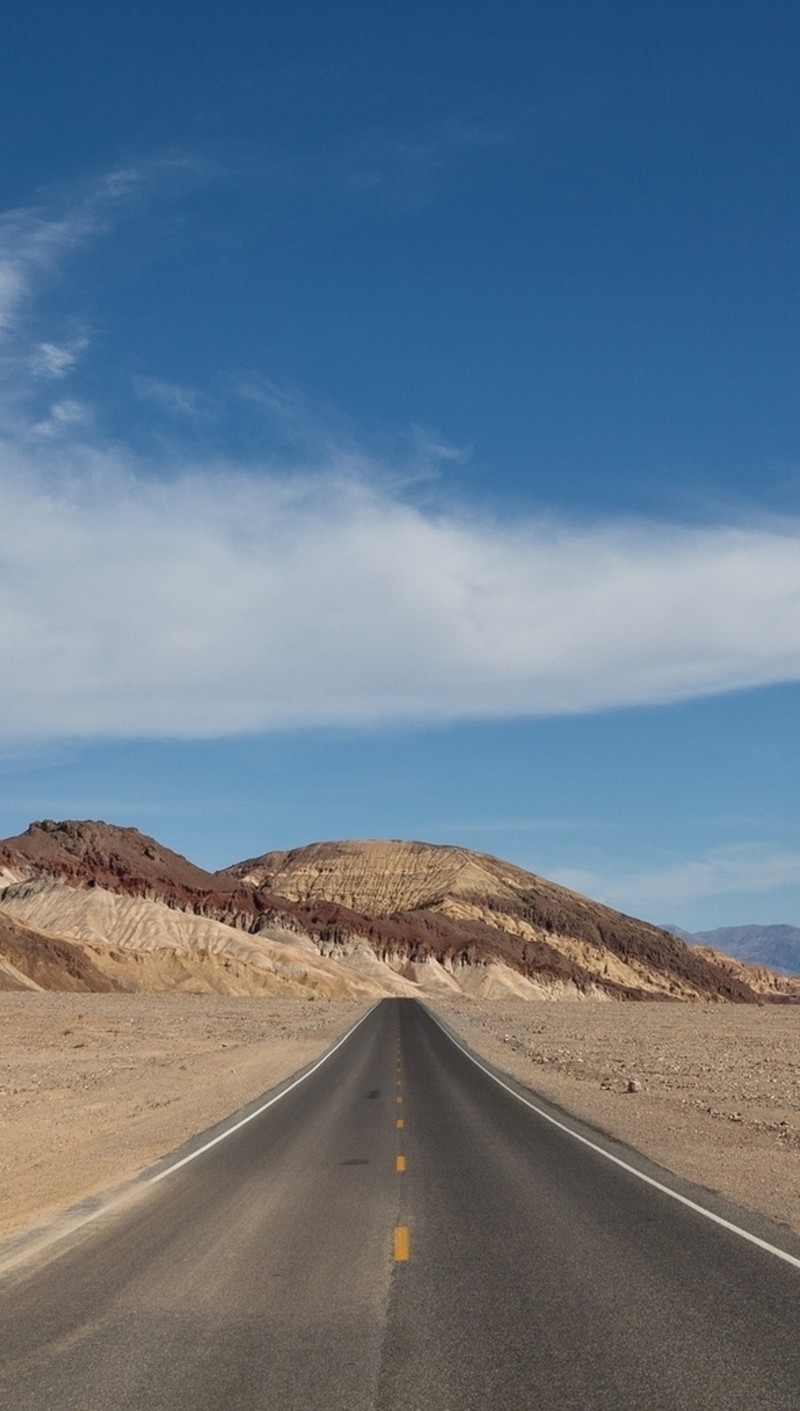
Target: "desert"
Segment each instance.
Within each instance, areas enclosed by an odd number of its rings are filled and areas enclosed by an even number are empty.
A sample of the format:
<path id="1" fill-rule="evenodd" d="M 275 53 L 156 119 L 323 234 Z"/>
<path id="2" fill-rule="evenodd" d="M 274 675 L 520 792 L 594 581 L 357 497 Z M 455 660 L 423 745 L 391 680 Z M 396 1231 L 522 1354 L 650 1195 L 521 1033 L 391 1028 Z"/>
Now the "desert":
<path id="1" fill-rule="evenodd" d="M 298 998 L 310 993 L 369 1001 L 382 995 L 468 994 L 475 998 L 683 999 L 746 1003 L 800 999 L 800 981 L 691 945 L 653 924 L 621 913 L 494 856 L 459 847 L 395 840 L 354 840 L 312 844 L 286 852 L 267 853 L 210 874 L 138 830 L 91 820 L 40 820 L 20 835 L 0 842 L 0 989 L 69 989 L 153 992 L 163 990 Z"/>
<path id="2" fill-rule="evenodd" d="M 31 993 L 0 993 L 1 1064 L 0 1069 L 0 1240 L 131 1176 L 312 1061 L 364 1012 L 365 1005 L 347 1001 L 231 998 L 216 996 Z"/>
<path id="3" fill-rule="evenodd" d="M 480 1002 L 474 1004 L 448 1000 L 436 1002 L 435 1011 L 477 1053 L 567 1111 L 627 1143 L 675 1173 L 800 1232 L 800 1012 L 795 1006 L 761 1007 L 652 1001 L 635 1004 Z"/>
<path id="4" fill-rule="evenodd" d="M 9 1238 L 87 1196 L 126 1179 L 313 1060 L 366 1011 L 365 1002 L 191 995 L 0 993 L 4 1072 L 0 1081 L 0 1238 Z M 632 1145 L 676 1173 L 800 1232 L 800 1076 L 797 1007 L 666 1002 L 618 1003 L 487 1000 L 455 997 L 424 1001 L 476 1052 L 566 1110 Z"/>
<path id="5" fill-rule="evenodd" d="M 0 843 L 0 1030 L 3 1035 L 0 1092 L 0 1240 L 135 1175 L 317 1058 L 373 1004 L 388 996 L 422 1000 L 478 1054 L 564 1109 L 634 1147 L 676 1173 L 800 1231 L 800 981 L 697 946 L 488 855 L 459 848 L 386 840 L 323 843 L 256 857 L 211 874 L 133 829 L 98 822 L 45 820 Z"/>

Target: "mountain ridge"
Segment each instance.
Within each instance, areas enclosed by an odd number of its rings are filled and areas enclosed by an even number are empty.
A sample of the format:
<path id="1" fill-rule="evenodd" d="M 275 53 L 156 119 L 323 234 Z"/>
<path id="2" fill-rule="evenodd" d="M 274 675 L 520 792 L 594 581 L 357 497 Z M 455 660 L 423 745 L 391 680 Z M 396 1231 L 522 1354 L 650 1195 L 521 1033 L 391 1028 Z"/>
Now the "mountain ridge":
<path id="1" fill-rule="evenodd" d="M 746 964 L 766 967 L 786 976 L 800 977 L 800 928 L 786 923 L 752 924 L 720 927 L 693 933 L 668 923 L 665 928 L 691 945 L 714 949 Z"/>
<path id="2" fill-rule="evenodd" d="M 783 923 L 767 925 L 745 925 L 733 927 L 724 927 L 698 933 L 698 939 L 705 945 L 719 949 L 746 963 L 765 965 L 793 976 L 800 976 L 800 928 Z"/>
<path id="3" fill-rule="evenodd" d="M 185 957 L 180 972 L 183 986 L 245 985 L 245 991 L 341 993 L 371 997 L 384 993 L 414 994 L 444 988 L 469 994 L 514 993 L 530 997 L 685 998 L 756 1002 L 783 992 L 692 948 L 660 928 L 615 911 L 504 860 L 458 846 L 381 839 L 322 842 L 256 856 L 211 873 L 135 829 L 88 820 L 41 821 L 0 844 L 0 913 L 86 948 L 89 959 L 122 986 L 141 983 L 147 956 L 154 975 L 167 954 Z"/>

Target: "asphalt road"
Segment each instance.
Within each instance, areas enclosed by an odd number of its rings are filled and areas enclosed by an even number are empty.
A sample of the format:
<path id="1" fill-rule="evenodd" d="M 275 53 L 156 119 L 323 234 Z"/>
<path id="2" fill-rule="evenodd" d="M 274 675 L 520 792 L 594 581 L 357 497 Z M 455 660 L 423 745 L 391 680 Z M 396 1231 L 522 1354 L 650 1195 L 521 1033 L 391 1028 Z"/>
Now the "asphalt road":
<path id="1" fill-rule="evenodd" d="M 35 1260 L 0 1277 L 0 1407 L 9 1411 L 322 1411 L 756 1411 L 797 1411 L 800 1406 L 800 1269 L 677 1202 L 536 1114 L 467 1057 L 415 1001 L 383 1001 L 318 1069 L 257 1117 Z M 621 1148 L 589 1133 L 591 1139 L 651 1172 Z"/>

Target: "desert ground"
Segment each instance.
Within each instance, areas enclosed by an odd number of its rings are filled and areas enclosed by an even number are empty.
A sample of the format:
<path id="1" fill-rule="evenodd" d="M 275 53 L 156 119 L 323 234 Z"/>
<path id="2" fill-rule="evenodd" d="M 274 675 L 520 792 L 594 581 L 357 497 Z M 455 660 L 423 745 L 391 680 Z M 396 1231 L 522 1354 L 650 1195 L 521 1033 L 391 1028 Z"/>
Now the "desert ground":
<path id="1" fill-rule="evenodd" d="M 13 1235 L 80 1199 L 132 1175 L 311 1061 L 366 1010 L 363 1001 L 281 1000 L 181 995 L 2 993 L 0 997 L 0 1239 Z M 800 1007 L 719 1004 L 481 1001 L 458 998 L 427 1001 L 473 1049 L 561 1106 L 636 1147 L 671 1170 L 800 1231 Z"/>
<path id="2" fill-rule="evenodd" d="M 629 1144 L 676 1173 L 800 1232 L 800 1007 L 664 1002 L 625 1003 L 496 1001 L 472 1003 L 436 999 L 435 1010 L 477 1053 L 572 1113 Z"/>
<path id="3" fill-rule="evenodd" d="M 197 995 L 48 994 L 0 992 L 0 1240 L 139 1171 L 312 1061 L 368 1008 L 363 1002 L 321 999 L 279 1000 Z"/>

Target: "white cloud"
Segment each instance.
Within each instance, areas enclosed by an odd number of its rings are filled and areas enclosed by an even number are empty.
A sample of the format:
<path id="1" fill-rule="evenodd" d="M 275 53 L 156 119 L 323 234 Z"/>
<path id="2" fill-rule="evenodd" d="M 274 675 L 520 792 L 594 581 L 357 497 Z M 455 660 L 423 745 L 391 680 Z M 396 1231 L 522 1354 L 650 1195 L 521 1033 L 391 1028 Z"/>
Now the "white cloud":
<path id="1" fill-rule="evenodd" d="M 800 877 L 800 853 L 756 843 L 746 843 L 719 848 L 698 859 L 682 860 L 665 866 L 620 873 L 565 869 L 555 872 L 554 879 L 571 888 L 628 912 L 663 917 L 671 915 L 672 910 L 704 898 L 768 893 L 785 886 L 796 886 Z"/>
<path id="2" fill-rule="evenodd" d="M 106 196 L 112 199 L 129 195 L 141 186 L 143 174 L 139 168 L 116 168 L 105 175 L 98 186 L 95 194 L 96 198 Z"/>
<path id="3" fill-rule="evenodd" d="M 26 283 L 23 271 L 17 263 L 0 253 L 0 336 L 6 331 L 26 292 Z"/>
<path id="4" fill-rule="evenodd" d="M 486 159 L 498 149 L 513 142 L 522 112 L 505 109 L 494 112 L 479 112 L 429 121 L 404 120 L 399 123 L 365 128 L 356 136 L 342 139 L 332 133 L 328 142 L 311 150 L 299 146 L 285 157 L 273 156 L 269 168 L 283 183 L 334 193 L 341 198 L 376 201 L 393 208 L 419 207 L 433 201 L 446 183 L 471 161 Z M 265 159 L 260 155 L 260 171 Z"/>
<path id="5" fill-rule="evenodd" d="M 0 335 L 15 331 L 22 310 L 43 276 L 49 273 L 66 252 L 77 247 L 99 227 L 102 207 L 97 192 L 61 216 L 54 218 L 35 208 L 15 210 L 0 216 Z"/>
<path id="6" fill-rule="evenodd" d="M 29 359 L 29 366 L 34 375 L 58 379 L 62 378 L 74 368 L 78 362 L 81 354 L 88 346 L 88 340 L 84 335 L 63 344 L 57 344 L 53 342 L 41 342 L 34 350 Z"/>
<path id="7" fill-rule="evenodd" d="M 74 415 L 78 403 L 69 398 L 55 405 L 44 417 L 35 404 L 41 394 L 43 381 L 65 379 L 75 368 L 89 344 L 85 332 L 66 338 L 41 338 L 36 315 L 36 301 L 68 256 L 76 253 L 108 226 L 112 215 L 122 199 L 129 198 L 141 179 L 139 172 L 114 172 L 98 181 L 73 204 L 55 215 L 43 206 L 22 208 L 0 214 L 0 424 L 20 437 L 27 432 L 50 435 L 63 430 L 67 422 L 76 425 L 86 417 Z"/>
<path id="8" fill-rule="evenodd" d="M 34 434 L 40 436 L 53 437 L 66 431 L 85 426 L 91 421 L 91 415 L 88 409 L 75 399 L 63 399 L 51 405 L 47 418 L 34 424 L 31 429 Z"/>
<path id="9" fill-rule="evenodd" d="M 361 455 L 355 430 L 335 406 L 312 399 L 300 389 L 288 383 L 282 383 L 262 375 L 238 378 L 230 384 L 233 396 L 257 408 L 275 430 L 283 444 L 299 449 L 313 462 L 325 461 L 333 465 L 344 456 L 354 463 Z"/>
<path id="10" fill-rule="evenodd" d="M 136 376 L 133 380 L 135 390 L 138 396 L 144 400 L 153 402 L 170 415 L 192 419 L 202 419 L 209 414 L 208 404 L 198 389 L 165 380 L 147 376 Z"/>
<path id="11" fill-rule="evenodd" d="M 0 720 L 6 738 L 69 735 L 197 736 L 300 725 L 413 721 L 570 712 L 680 700 L 715 692 L 800 678 L 800 525 L 793 521 L 754 527 L 687 529 L 648 523 L 583 526 L 533 520 L 511 527 L 417 507 L 380 481 L 348 473 L 342 462 L 307 475 L 243 474 L 231 465 L 189 466 L 168 481 L 142 475 L 131 458 L 68 442 L 55 468 L 45 455 L 6 449 L 1 463 L 4 532 L 0 555 Z"/>
<path id="12" fill-rule="evenodd" d="M 15 325 L 4 373 L 29 383 L 0 386 L 5 438 L 0 444 L 0 744 L 75 736 L 206 736 L 300 725 L 425 721 L 577 712 L 678 700 L 749 686 L 800 679 L 800 523 L 794 520 L 688 528 L 653 522 L 572 523 L 548 517 L 504 524 L 410 498 L 436 465 L 464 455 L 441 438 L 412 428 L 410 461 L 388 466 L 364 451 L 347 422 L 279 383 L 255 377 L 229 384 L 234 399 L 271 417 L 293 449 L 292 465 L 248 472 L 229 459 L 200 465 L 170 449 L 144 461 L 103 441 L 83 400 L 65 396 L 33 411 L 42 378 L 68 372 L 81 344 L 39 338 L 21 354 L 20 309 L 62 253 L 99 229 L 107 204 L 138 186 L 138 172 L 120 172 L 100 183 L 83 204 L 57 219 L 20 211 L 0 219 L 0 315 Z M 145 376 L 137 390 L 186 416 L 202 405 L 193 389 Z"/>

